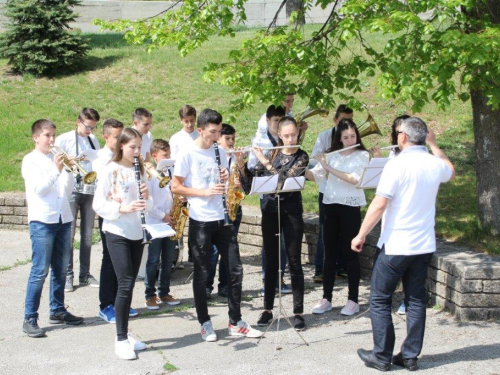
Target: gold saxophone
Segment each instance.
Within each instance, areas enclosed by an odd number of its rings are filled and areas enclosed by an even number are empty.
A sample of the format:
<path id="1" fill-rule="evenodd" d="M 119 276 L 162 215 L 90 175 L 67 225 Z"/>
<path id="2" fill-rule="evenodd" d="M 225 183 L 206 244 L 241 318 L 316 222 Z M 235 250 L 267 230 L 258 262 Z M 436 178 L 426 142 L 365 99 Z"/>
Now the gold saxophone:
<path id="1" fill-rule="evenodd" d="M 179 194 L 174 194 L 173 203 L 170 213 L 170 215 L 175 221 L 175 225 L 173 229 L 176 231 L 175 235 L 170 237 L 171 240 L 178 240 L 182 237 L 184 229 L 189 213 L 188 209 L 184 206 L 184 202 L 182 202 Z"/>
<path id="2" fill-rule="evenodd" d="M 236 186 L 235 178 L 238 178 L 238 174 L 237 167 L 236 163 L 234 163 L 231 168 L 228 184 L 227 198 L 228 216 L 233 223 L 236 218 L 239 206 L 241 201 L 245 198 L 245 194 L 239 190 Z"/>

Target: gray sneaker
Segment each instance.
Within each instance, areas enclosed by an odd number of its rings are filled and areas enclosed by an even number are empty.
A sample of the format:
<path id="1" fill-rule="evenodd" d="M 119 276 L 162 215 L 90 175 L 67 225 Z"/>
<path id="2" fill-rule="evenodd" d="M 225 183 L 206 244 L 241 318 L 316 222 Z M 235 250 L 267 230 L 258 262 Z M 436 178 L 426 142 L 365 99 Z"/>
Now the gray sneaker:
<path id="1" fill-rule="evenodd" d="M 80 279 L 80 285 L 88 285 L 95 288 L 99 288 L 99 283 L 93 276 L 89 274 L 86 278 L 82 279 Z"/>
<path id="2" fill-rule="evenodd" d="M 67 276 L 64 290 L 66 292 L 72 292 L 74 291 L 73 282 L 73 276 Z"/>
<path id="3" fill-rule="evenodd" d="M 33 318 L 29 320 L 25 320 L 23 323 L 23 332 L 24 332 L 30 337 L 35 338 L 44 337 L 45 335 L 45 331 L 39 327 L 37 323 L 37 319 Z"/>

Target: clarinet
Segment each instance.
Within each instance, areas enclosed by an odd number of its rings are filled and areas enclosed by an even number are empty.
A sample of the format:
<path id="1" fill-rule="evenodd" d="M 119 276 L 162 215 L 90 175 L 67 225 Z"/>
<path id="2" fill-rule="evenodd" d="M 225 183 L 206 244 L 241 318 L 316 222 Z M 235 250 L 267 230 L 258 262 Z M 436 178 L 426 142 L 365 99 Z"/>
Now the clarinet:
<path id="1" fill-rule="evenodd" d="M 136 155 L 134 157 L 135 177 L 136 179 L 139 197 L 140 201 L 144 199 L 142 195 L 141 188 L 141 176 L 139 159 Z M 143 209 L 140 213 L 143 235 L 142 244 L 147 244 L 151 243 L 151 236 L 145 227 L 146 223 L 145 214 Z"/>
<path id="2" fill-rule="evenodd" d="M 229 217 L 226 199 L 226 195 L 225 191 L 222 195 L 222 200 L 224 211 L 224 226 L 231 226 L 232 224 Z M 215 140 L 214 145 L 216 160 L 218 165 L 220 176 L 220 181 L 222 181 L 222 173 L 220 156 L 218 144 Z"/>

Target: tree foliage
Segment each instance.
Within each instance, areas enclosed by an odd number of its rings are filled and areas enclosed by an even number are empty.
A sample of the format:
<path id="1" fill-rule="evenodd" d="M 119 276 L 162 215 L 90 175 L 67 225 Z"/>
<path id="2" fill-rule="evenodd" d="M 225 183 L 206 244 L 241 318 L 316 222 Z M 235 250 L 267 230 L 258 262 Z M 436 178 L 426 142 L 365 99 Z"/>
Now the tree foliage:
<path id="1" fill-rule="evenodd" d="M 458 97 L 468 101 L 470 89 L 481 88 L 488 97 L 490 106 L 496 107 L 500 102 L 499 78 L 500 74 L 500 25 L 494 23 L 487 12 L 479 19 L 469 18 L 468 13 L 474 11 L 477 1 L 461 0 L 345 0 L 340 8 L 338 0 L 303 0 L 303 13 L 314 5 L 324 7 L 335 5 L 324 25 L 310 36 L 294 21 L 302 15 L 295 12 L 288 27 L 276 27 L 275 22 L 242 43 L 239 49 L 230 52 L 230 61 L 207 63 L 204 79 L 230 86 L 238 97 L 234 102 L 235 109 L 241 109 L 259 101 L 280 103 L 283 93 L 275 88 L 287 87 L 309 101 L 312 106 L 333 107 L 337 101 L 347 101 L 358 108 L 361 104 L 356 94 L 366 89 L 368 79 L 379 70 L 378 87 L 383 97 L 411 103 L 414 110 L 421 110 L 426 103 L 434 102 L 441 108 L 448 106 L 451 98 Z M 144 20 L 110 22 L 96 21 L 103 27 L 115 30 L 126 30 L 126 38 L 130 43 L 147 44 L 149 50 L 172 44 L 176 45 L 182 55 L 189 53 L 213 36 L 234 36 L 234 26 L 245 21 L 244 0 L 224 0 L 202 1 L 188 0 L 177 4 L 159 16 Z M 371 45 L 362 37 L 368 33 L 377 33 L 387 38 L 387 43 L 380 45 Z"/>
<path id="2" fill-rule="evenodd" d="M 75 20 L 76 16 L 71 7 L 79 4 L 81 0 L 8 0 L 4 8 L 5 15 L 9 20 L 7 31 L 0 36 L 0 55 L 8 59 L 8 63 L 15 72 L 40 75 L 54 72 L 71 67 L 86 55 L 88 48 L 84 40 L 77 34 L 69 31 L 69 23 Z"/>

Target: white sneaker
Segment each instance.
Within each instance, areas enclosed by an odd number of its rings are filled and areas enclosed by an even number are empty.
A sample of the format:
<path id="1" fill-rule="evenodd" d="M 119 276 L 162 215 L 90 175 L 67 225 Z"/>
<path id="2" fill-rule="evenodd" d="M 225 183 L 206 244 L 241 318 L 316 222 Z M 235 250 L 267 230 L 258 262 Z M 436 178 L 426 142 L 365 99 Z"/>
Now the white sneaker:
<path id="1" fill-rule="evenodd" d="M 328 311 L 332 310 L 332 303 L 325 299 L 322 299 L 313 307 L 312 312 L 314 314 L 322 314 Z"/>
<path id="2" fill-rule="evenodd" d="M 236 325 L 232 325 L 229 321 L 228 327 L 229 335 L 232 336 L 244 336 L 250 338 L 260 338 L 263 334 L 264 333 L 251 327 L 249 324 L 242 320 L 240 320 Z"/>
<path id="3" fill-rule="evenodd" d="M 132 348 L 130 343 L 128 339 L 123 341 L 115 341 L 115 353 L 119 358 L 128 360 L 132 360 L 137 359 L 137 355 L 136 354 Z"/>
<path id="4" fill-rule="evenodd" d="M 202 324 L 201 331 L 201 333 L 202 339 L 208 342 L 213 342 L 217 341 L 217 336 L 213 328 L 212 323 L 210 320 Z"/>
<path id="5" fill-rule="evenodd" d="M 354 302 L 355 301 L 348 300 L 347 304 L 345 306 L 341 311 L 340 314 L 343 315 L 347 316 L 351 316 L 359 312 L 359 304 Z"/>
<path id="6" fill-rule="evenodd" d="M 139 351 L 143 350 L 147 348 L 147 345 L 144 343 L 140 341 L 139 341 L 135 338 L 129 333 L 127 335 L 130 346 L 134 351 Z"/>

